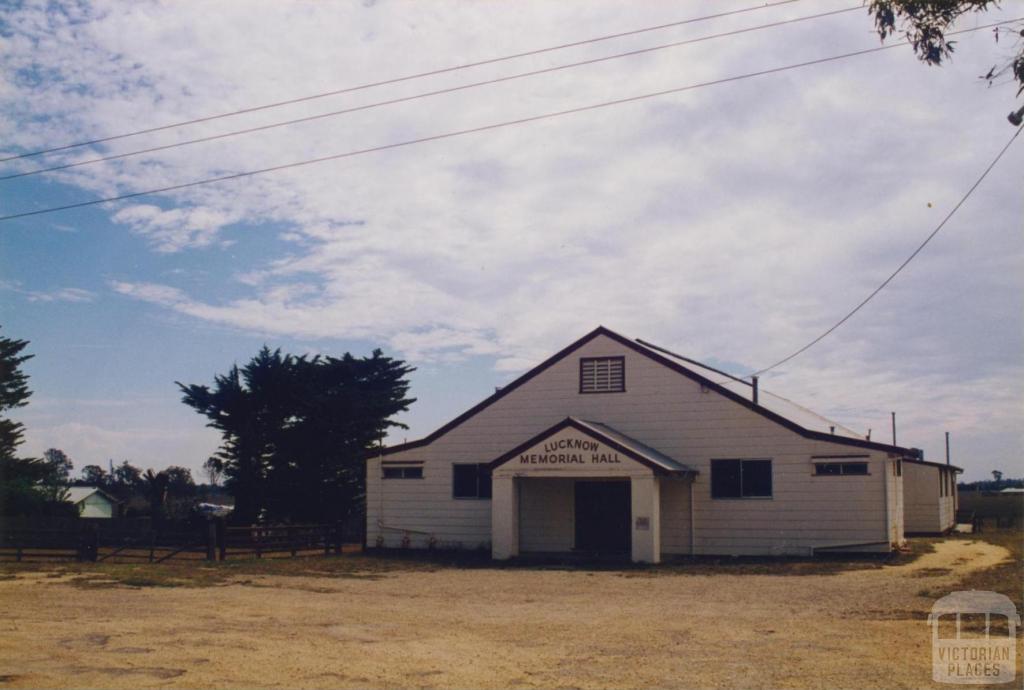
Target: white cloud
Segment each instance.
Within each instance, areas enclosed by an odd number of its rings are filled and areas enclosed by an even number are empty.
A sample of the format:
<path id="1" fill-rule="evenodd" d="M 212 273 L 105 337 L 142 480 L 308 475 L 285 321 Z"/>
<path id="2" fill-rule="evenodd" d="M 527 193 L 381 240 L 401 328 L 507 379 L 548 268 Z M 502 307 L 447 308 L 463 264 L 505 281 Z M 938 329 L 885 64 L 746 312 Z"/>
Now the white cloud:
<path id="1" fill-rule="evenodd" d="M 41 292 L 31 291 L 27 292 L 27 299 L 32 302 L 51 302 L 55 301 L 74 302 L 80 303 L 93 301 L 96 296 L 94 292 L 79 288 L 61 288 L 46 292 Z"/>
<path id="2" fill-rule="evenodd" d="M 989 36 L 964 35 L 952 65 L 929 70 L 904 49 L 603 110 L 193 189 L 115 208 L 110 217 L 163 253 L 220 250 L 226 227 L 273 225 L 290 252 L 240 264 L 223 258 L 224 273 L 238 279 L 230 298 L 208 288 L 115 278 L 116 292 L 201 320 L 269 335 L 382 341 L 415 361 L 447 361 L 473 355 L 492 356 L 500 372 L 520 371 L 600 323 L 700 356 L 764 367 L 817 335 L 883 280 L 952 205 L 1011 133 L 1002 120 L 1013 90 L 983 89 L 975 77 L 989 66 L 995 48 Z M 179 120 L 711 12 L 721 4 L 642 5 L 625 16 L 616 4 L 542 2 L 511 5 L 310 4 L 118 5 L 99 2 L 54 12 L 34 3 L 10 14 L 13 31 L 0 52 L 4 112 L 20 126 L 0 125 L 0 138 L 28 148 Z M 925 253 L 860 316 L 784 370 L 779 393 L 868 422 L 893 406 L 926 437 L 946 426 L 1004 429 L 1020 407 L 1021 298 L 1024 257 L 1020 234 L 1019 156 L 1008 158 Z M 867 16 L 855 13 L 827 19 L 242 137 L 68 171 L 53 177 L 96 194 L 122 193 L 347 151 L 643 93 L 875 45 Z M 830 8 L 826 2 L 794 6 L 341 96 L 97 147 L 110 153 L 251 126 Z"/>
<path id="3" fill-rule="evenodd" d="M 85 303 L 94 301 L 97 297 L 94 292 L 81 288 L 68 287 L 56 288 L 49 290 L 30 290 L 22 288 L 18 282 L 0 281 L 0 290 L 6 290 L 15 292 L 24 296 L 27 301 L 48 303 L 53 302 Z"/>
<path id="4" fill-rule="evenodd" d="M 163 252 L 175 252 L 187 248 L 199 248 L 209 246 L 217 241 L 219 233 L 224 227 L 238 220 L 242 214 L 228 212 L 206 206 L 196 208 L 163 210 L 153 204 L 127 206 L 111 215 L 114 221 L 128 225 L 132 231 L 149 239 L 157 250 Z"/>
<path id="5" fill-rule="evenodd" d="M 115 281 L 110 284 L 113 289 L 121 294 L 133 297 L 165 306 L 174 306 L 180 304 L 187 304 L 189 301 L 184 292 L 176 288 L 153 284 L 135 284 Z"/>

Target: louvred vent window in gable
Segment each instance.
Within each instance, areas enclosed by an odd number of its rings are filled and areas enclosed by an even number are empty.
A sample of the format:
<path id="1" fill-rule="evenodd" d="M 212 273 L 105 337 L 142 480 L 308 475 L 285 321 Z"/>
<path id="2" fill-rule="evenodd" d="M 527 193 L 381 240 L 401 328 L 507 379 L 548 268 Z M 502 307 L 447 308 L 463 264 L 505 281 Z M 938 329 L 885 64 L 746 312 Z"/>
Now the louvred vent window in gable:
<path id="1" fill-rule="evenodd" d="M 580 393 L 602 393 L 625 392 L 624 357 L 591 358 L 580 358 Z"/>

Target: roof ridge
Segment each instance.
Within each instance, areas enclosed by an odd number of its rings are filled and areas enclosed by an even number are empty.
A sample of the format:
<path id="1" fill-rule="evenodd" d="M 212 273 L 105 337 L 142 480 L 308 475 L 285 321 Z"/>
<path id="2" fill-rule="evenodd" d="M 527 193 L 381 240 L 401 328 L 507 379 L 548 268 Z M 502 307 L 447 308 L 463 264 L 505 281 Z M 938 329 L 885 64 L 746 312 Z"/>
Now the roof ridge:
<path id="1" fill-rule="evenodd" d="M 648 347 L 686 362 L 697 365 L 701 367 L 725 376 L 735 381 L 751 387 L 754 385 L 750 382 L 745 381 L 741 378 L 691 358 L 679 354 L 640 338 L 636 338 L 635 341 L 643 346 Z"/>

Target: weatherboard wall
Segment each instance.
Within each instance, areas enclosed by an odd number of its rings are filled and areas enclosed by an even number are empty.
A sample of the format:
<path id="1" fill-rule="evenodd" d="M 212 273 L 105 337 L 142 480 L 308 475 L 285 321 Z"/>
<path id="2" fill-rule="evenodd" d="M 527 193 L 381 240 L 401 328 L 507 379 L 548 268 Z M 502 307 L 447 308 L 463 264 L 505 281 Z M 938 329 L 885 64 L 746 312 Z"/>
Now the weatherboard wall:
<path id="1" fill-rule="evenodd" d="M 81 501 L 77 504 L 80 516 L 84 518 L 112 518 L 114 513 L 114 507 L 112 502 L 99 493 L 93 493 Z"/>
<path id="2" fill-rule="evenodd" d="M 556 478 L 546 479 L 524 478 L 519 485 L 519 549 L 524 552 L 567 552 L 573 549 L 575 535 L 574 480 L 569 478 Z"/>
<path id="3" fill-rule="evenodd" d="M 955 520 L 955 482 L 947 478 L 953 471 L 932 465 L 925 465 L 913 463 L 904 463 L 904 510 L 907 532 L 928 534 L 941 533 L 953 527 Z M 943 496 L 941 484 L 944 480 L 954 485 L 954 490 L 947 496 Z"/>
<path id="4" fill-rule="evenodd" d="M 693 552 L 697 554 L 809 554 L 814 548 L 875 542 L 878 550 L 888 549 L 887 523 L 894 521 L 886 499 L 886 469 L 891 461 L 885 452 L 862 450 L 848 445 L 807 438 L 601 334 L 429 444 L 385 455 L 383 462 L 422 462 L 423 479 L 381 479 L 381 458 L 368 461 L 368 542 L 397 547 L 406 536 L 411 546 L 424 546 L 429 540 L 472 547 L 490 540 L 490 501 L 452 498 L 452 464 L 489 462 L 568 416 L 605 423 L 698 471 L 693 488 Z M 715 500 L 710 497 L 710 465 L 714 458 L 770 458 L 773 462 L 773 496 L 768 499 Z M 625 357 L 625 393 L 579 394 L 579 358 L 619 356 Z M 673 486 L 662 499 L 663 553 L 690 552 L 689 499 Z M 858 454 L 871 466 L 868 476 L 815 477 L 813 456 Z"/>

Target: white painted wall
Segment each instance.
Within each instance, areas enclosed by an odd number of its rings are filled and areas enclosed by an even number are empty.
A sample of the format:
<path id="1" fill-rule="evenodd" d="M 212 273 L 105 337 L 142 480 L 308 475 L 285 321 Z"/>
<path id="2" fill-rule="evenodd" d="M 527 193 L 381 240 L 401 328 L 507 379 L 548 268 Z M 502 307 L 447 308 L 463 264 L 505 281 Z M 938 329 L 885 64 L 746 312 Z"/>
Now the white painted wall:
<path id="1" fill-rule="evenodd" d="M 519 482 L 520 552 L 568 552 L 574 548 L 575 534 L 575 513 L 574 478 L 520 478 Z"/>
<path id="2" fill-rule="evenodd" d="M 955 475 L 953 470 L 931 465 L 904 463 L 904 486 L 906 531 L 912 533 L 941 533 L 953 527 L 955 522 L 955 491 Z M 946 496 L 942 495 L 941 484 L 944 480 L 953 487 Z"/>
<path id="3" fill-rule="evenodd" d="M 660 499 L 661 503 L 661 548 L 663 554 L 684 555 L 691 555 L 690 540 L 690 487 L 689 480 L 666 479 L 662 478 L 661 483 Z"/>
<path id="4" fill-rule="evenodd" d="M 379 535 L 387 546 L 398 546 L 404 530 L 408 529 L 414 546 L 423 546 L 431 534 L 439 540 L 472 546 L 491 539 L 489 501 L 462 501 L 451 498 L 451 464 L 457 462 L 489 462 L 570 415 L 605 423 L 699 471 L 694 484 L 695 554 L 809 554 L 814 547 L 887 541 L 886 452 L 864 451 L 837 443 L 809 440 L 619 344 L 610 338 L 599 336 L 427 446 L 387 455 L 387 461 L 415 460 L 424 462 L 424 480 L 381 480 L 379 460 L 368 461 L 367 501 L 368 543 L 374 544 Z M 774 496 L 770 499 L 714 500 L 710 498 L 710 461 L 714 458 L 767 458 L 773 461 Z M 625 356 L 626 393 L 579 395 L 579 357 Z M 845 454 L 868 453 L 869 476 L 814 477 L 812 456 Z M 662 510 L 663 524 L 675 525 L 663 537 L 663 548 L 679 553 L 681 531 L 688 517 L 672 513 Z M 682 508 L 684 503 L 673 488 L 662 501 Z"/>
<path id="5" fill-rule="evenodd" d="M 90 518 L 113 518 L 113 504 L 107 499 L 100 494 L 94 493 L 78 503 L 79 512 L 81 517 Z"/>
<path id="6" fill-rule="evenodd" d="M 631 519 L 632 523 L 631 542 L 631 561 L 639 563 L 659 563 L 662 557 L 660 527 L 661 523 L 660 512 L 660 483 L 657 477 L 651 476 L 635 476 L 630 479 L 631 497 Z"/>

